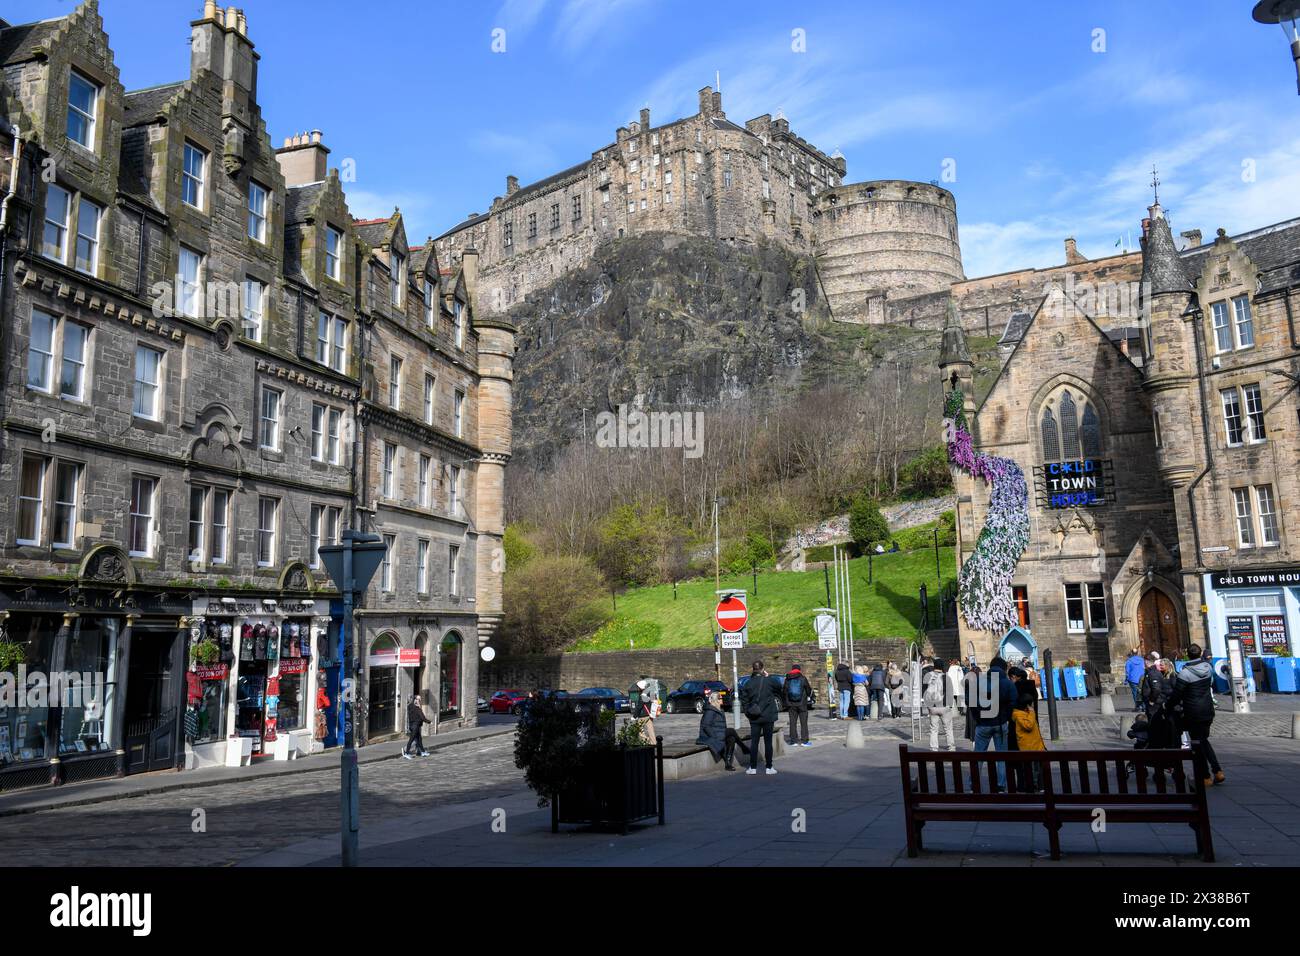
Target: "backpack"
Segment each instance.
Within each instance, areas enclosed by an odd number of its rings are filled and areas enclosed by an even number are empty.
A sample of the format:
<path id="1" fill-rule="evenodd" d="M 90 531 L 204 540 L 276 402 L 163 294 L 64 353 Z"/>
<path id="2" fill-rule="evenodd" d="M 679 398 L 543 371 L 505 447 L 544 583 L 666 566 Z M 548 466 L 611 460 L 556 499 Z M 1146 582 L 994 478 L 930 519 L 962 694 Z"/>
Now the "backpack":
<path id="1" fill-rule="evenodd" d="M 923 698 L 923 702 L 926 707 L 932 709 L 941 708 L 947 705 L 947 678 L 946 673 L 934 669 L 928 676 Z"/>
<path id="2" fill-rule="evenodd" d="M 804 678 L 800 675 L 787 678 L 784 686 L 785 688 L 787 700 L 791 703 L 802 703 L 805 693 Z"/>

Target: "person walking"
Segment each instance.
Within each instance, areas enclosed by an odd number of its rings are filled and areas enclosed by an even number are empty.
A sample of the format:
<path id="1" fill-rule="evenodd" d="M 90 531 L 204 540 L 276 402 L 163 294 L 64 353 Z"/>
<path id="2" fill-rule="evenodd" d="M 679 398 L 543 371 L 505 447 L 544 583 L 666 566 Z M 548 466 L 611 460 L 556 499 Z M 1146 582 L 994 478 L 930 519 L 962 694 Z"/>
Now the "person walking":
<path id="1" fill-rule="evenodd" d="M 751 677 L 740 690 L 742 710 L 750 721 L 750 765 L 746 773 L 752 775 L 757 773 L 759 736 L 763 740 L 766 774 L 773 775 L 778 772 L 772 767 L 773 749 L 773 729 L 779 713 L 777 696 L 781 691 L 779 683 L 764 670 L 762 659 L 753 662 Z"/>
<path id="2" fill-rule="evenodd" d="M 886 705 L 887 688 L 886 674 L 882 663 L 877 663 L 871 672 L 869 680 L 870 701 L 875 710 L 875 719 L 879 720 L 883 718 Z"/>
<path id="3" fill-rule="evenodd" d="M 1003 658 L 996 656 L 992 660 L 987 671 L 978 678 L 979 690 L 976 700 L 967 702 L 975 711 L 974 752 L 986 752 L 991 743 L 996 751 L 1006 751 L 1008 747 L 1007 733 L 1012 711 L 1017 698 L 1014 685 L 1006 675 L 1007 665 Z M 1004 792 L 1006 787 L 1006 762 L 998 762 L 996 766 L 997 792 Z"/>
<path id="4" fill-rule="evenodd" d="M 410 751 L 412 744 L 416 746 L 417 756 L 427 756 L 428 752 L 422 746 L 422 728 L 424 724 L 431 722 L 425 715 L 420 702 L 419 695 L 415 694 L 411 698 L 407 711 L 407 717 L 409 736 L 403 751 L 403 758 L 408 759 L 414 759 Z"/>
<path id="5" fill-rule="evenodd" d="M 1133 708 L 1135 712 L 1143 710 L 1140 688 L 1145 671 L 1145 666 L 1143 658 L 1138 648 L 1132 648 L 1125 664 L 1125 679 L 1130 688 L 1133 701 Z"/>
<path id="6" fill-rule="evenodd" d="M 856 710 L 857 720 L 861 721 L 865 719 L 866 711 L 870 701 L 869 684 L 869 677 L 865 665 L 856 665 L 852 673 L 852 701 Z"/>
<path id="7" fill-rule="evenodd" d="M 1168 704 L 1176 712 L 1181 712 L 1181 726 L 1188 734 L 1194 750 L 1199 750 L 1207 765 L 1203 782 L 1206 787 L 1225 782 L 1225 776 L 1209 739 L 1210 728 L 1215 715 L 1212 693 L 1213 677 L 1213 666 L 1197 643 L 1189 647 L 1189 663 L 1173 677 Z"/>
<path id="8" fill-rule="evenodd" d="M 722 709 L 720 691 L 712 690 L 707 693 L 696 744 L 705 744 L 712 753 L 715 762 L 722 758 L 726 771 L 734 771 L 734 752 L 738 745 L 744 754 L 749 754 L 749 749 L 740 739 L 736 731 L 727 725 L 726 717 Z"/>
<path id="9" fill-rule="evenodd" d="M 808 728 L 808 720 L 809 712 L 814 702 L 813 688 L 811 683 L 803 674 L 799 664 L 794 664 L 786 676 L 782 687 L 789 723 L 789 742 L 791 746 L 811 747 Z"/>
<path id="10" fill-rule="evenodd" d="M 834 676 L 838 699 L 838 719 L 847 719 L 852 698 L 853 682 L 853 671 L 847 662 L 841 660 L 835 669 Z"/>
<path id="11" fill-rule="evenodd" d="M 924 676 L 922 703 L 929 715 L 929 730 L 930 750 L 939 751 L 939 731 L 942 726 L 948 751 L 954 753 L 957 749 L 954 734 L 953 721 L 956 708 L 956 699 L 951 690 L 944 662 L 938 659 Z"/>

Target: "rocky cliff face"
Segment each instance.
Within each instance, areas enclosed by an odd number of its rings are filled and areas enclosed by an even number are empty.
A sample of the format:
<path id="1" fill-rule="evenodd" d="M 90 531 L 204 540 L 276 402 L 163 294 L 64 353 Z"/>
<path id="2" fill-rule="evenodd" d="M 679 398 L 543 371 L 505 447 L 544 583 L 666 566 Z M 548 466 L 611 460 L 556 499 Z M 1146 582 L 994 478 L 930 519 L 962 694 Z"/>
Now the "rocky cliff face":
<path id="1" fill-rule="evenodd" d="M 656 411 L 704 408 L 741 400 L 761 409 L 814 385 L 860 383 L 883 361 L 905 362 L 907 377 L 937 381 L 937 333 L 831 323 L 812 262 L 769 243 L 747 248 L 708 239 L 659 234 L 629 238 L 602 248 L 584 268 L 562 275 L 511 313 L 519 328 L 514 405 L 515 448 L 517 460 L 543 462 L 571 440 L 594 436 L 596 414 L 626 404 Z"/>

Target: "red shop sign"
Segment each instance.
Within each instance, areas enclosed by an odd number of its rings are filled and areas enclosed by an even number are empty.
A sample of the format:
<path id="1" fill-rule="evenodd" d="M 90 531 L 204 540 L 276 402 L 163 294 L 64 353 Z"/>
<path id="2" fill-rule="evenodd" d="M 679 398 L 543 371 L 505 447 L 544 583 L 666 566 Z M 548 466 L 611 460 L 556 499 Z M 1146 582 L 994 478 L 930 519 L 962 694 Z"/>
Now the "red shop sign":
<path id="1" fill-rule="evenodd" d="M 195 670 L 196 675 L 202 680 L 223 680 L 227 678 L 229 671 L 229 665 L 225 663 L 220 663 L 211 665 L 197 664 Z"/>
<path id="2" fill-rule="evenodd" d="M 281 658 L 280 663 L 280 676 L 304 673 L 307 669 L 307 659 L 303 658 Z"/>

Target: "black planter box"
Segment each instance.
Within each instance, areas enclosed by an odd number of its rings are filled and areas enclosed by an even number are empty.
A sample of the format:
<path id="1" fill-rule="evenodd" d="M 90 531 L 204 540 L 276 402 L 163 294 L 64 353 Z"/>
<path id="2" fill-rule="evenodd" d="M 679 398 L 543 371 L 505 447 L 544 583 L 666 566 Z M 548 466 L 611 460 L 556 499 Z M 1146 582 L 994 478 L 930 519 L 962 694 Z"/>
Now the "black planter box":
<path id="1" fill-rule="evenodd" d="M 617 825 L 625 835 L 630 823 L 657 817 L 660 826 L 664 824 L 663 778 L 662 768 L 663 754 L 662 737 L 658 737 L 655 747 L 620 748 L 589 755 L 578 782 L 552 799 L 552 832 L 558 832 L 559 824 Z"/>

